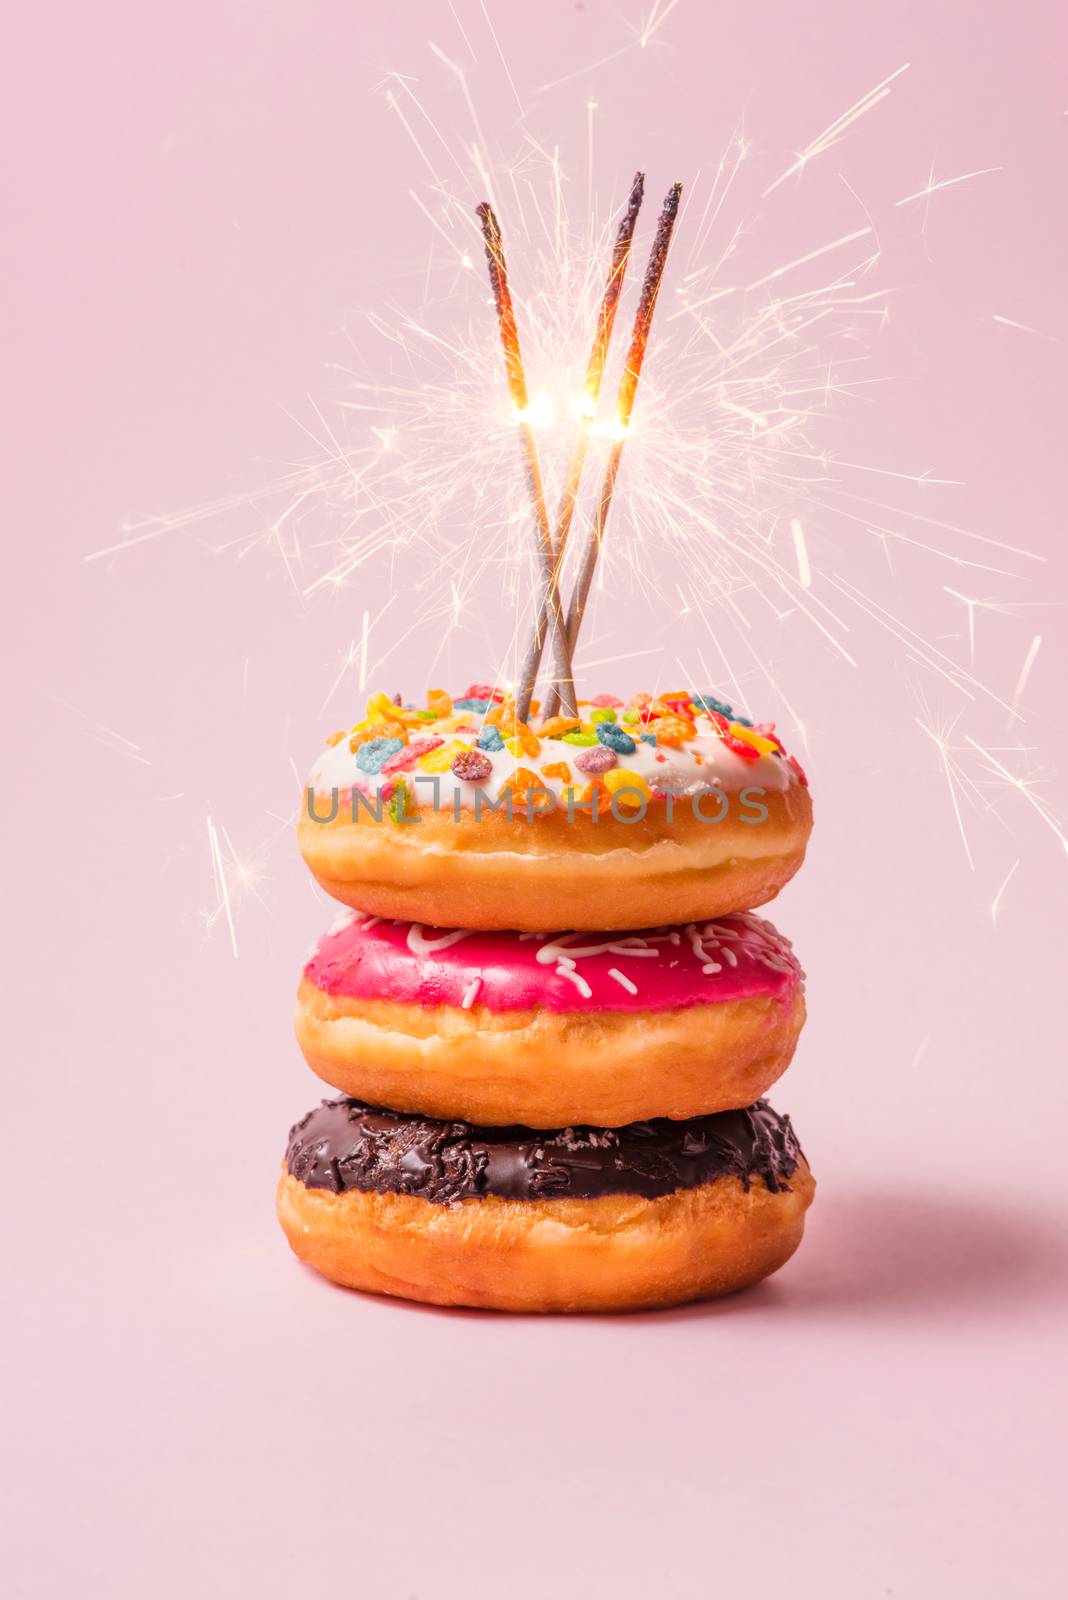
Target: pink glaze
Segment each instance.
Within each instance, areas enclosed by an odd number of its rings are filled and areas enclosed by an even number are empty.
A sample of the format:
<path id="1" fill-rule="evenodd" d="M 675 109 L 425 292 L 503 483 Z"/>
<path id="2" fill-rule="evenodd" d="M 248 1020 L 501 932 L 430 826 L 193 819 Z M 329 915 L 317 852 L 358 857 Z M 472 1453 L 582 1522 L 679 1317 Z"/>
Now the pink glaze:
<path id="1" fill-rule="evenodd" d="M 328 994 L 430 1006 L 472 1007 L 482 1005 L 497 1011 L 545 1008 L 555 1012 L 596 1011 L 631 1012 L 658 1011 L 765 996 L 791 1003 L 804 977 L 790 945 L 771 924 L 745 912 L 708 923 L 619 934 L 573 933 L 542 935 L 433 929 L 419 924 L 353 916 L 324 936 L 306 967 L 304 977 Z"/>

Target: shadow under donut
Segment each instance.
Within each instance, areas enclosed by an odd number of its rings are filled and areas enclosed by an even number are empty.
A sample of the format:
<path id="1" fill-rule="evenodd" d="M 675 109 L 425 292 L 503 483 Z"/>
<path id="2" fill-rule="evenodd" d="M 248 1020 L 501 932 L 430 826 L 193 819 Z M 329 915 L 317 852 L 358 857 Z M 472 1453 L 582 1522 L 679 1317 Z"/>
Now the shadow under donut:
<path id="1" fill-rule="evenodd" d="M 817 1316 L 822 1320 L 874 1313 L 930 1319 L 951 1311 L 956 1317 L 1011 1300 L 1019 1309 L 1038 1296 L 1049 1302 L 1059 1292 L 1068 1300 L 1068 1242 L 1044 1221 L 1038 1208 L 1033 1216 L 964 1194 L 901 1194 L 886 1190 L 839 1191 L 829 1195 L 826 1188 L 818 1197 L 796 1256 L 777 1274 L 753 1288 L 717 1299 L 662 1310 L 611 1313 L 547 1314 L 571 1322 L 667 1324 L 684 1319 Z M 512 1321 L 546 1321 L 546 1316 L 433 1305 L 398 1299 L 391 1303 L 409 1314 Z M 339 1294 L 359 1293 L 332 1287 Z"/>
<path id="2" fill-rule="evenodd" d="M 1019 1308 L 1037 1297 L 1049 1301 L 1059 1293 L 1068 1299 L 1068 1241 L 1045 1221 L 1040 1205 L 1033 1215 L 964 1193 L 902 1194 L 886 1190 L 841 1191 L 829 1195 L 826 1189 L 818 1196 L 800 1249 L 782 1271 L 755 1288 L 727 1298 L 658 1313 L 661 1319 L 749 1315 L 771 1312 L 788 1317 L 817 1315 L 822 1319 L 874 1312 L 927 1319 L 949 1312 L 959 1316 L 1011 1300 Z"/>

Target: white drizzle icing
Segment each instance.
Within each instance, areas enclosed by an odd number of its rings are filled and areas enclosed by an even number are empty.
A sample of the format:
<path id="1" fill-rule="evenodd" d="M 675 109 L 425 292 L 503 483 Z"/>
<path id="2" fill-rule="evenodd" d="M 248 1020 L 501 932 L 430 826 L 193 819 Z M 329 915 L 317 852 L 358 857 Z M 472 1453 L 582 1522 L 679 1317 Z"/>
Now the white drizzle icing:
<path id="1" fill-rule="evenodd" d="M 723 971 L 723 965 L 714 959 L 713 952 L 720 948 L 718 934 L 731 933 L 730 929 L 723 929 L 714 923 L 710 923 L 699 929 L 692 923 L 687 925 L 684 931 L 689 939 L 695 956 L 700 963 L 703 975 L 714 975 Z"/>
<path id="2" fill-rule="evenodd" d="M 451 931 L 434 938 L 428 938 L 423 932 L 423 925 L 413 923 L 408 930 L 407 939 L 408 948 L 414 955 L 429 955 L 438 950 L 446 949 L 470 936 L 473 930 L 460 929 Z"/>
<path id="3" fill-rule="evenodd" d="M 614 967 L 608 970 L 608 975 L 612 978 L 623 988 L 632 995 L 637 995 L 638 989 L 631 979 Z"/>
<path id="4" fill-rule="evenodd" d="M 748 930 L 757 935 L 757 946 L 752 952 L 753 956 L 772 971 L 789 975 L 795 970 L 792 964 L 780 951 L 780 947 L 776 942 L 780 936 L 770 931 L 753 912 L 734 913 L 736 921 L 743 923 Z M 736 941 L 743 936 L 737 931 L 716 926 L 720 938 L 729 937 Z"/>
<path id="5" fill-rule="evenodd" d="M 362 922 L 362 914 L 352 908 L 345 908 L 334 920 L 325 932 L 311 944 L 305 954 L 304 960 L 305 965 L 314 959 L 328 939 L 342 932 L 354 924 Z"/>
<path id="6" fill-rule="evenodd" d="M 323 937 L 329 937 L 341 932 L 353 924 L 360 921 L 362 914 L 352 908 L 348 908 L 337 916 Z M 375 921 L 381 920 L 376 918 Z"/>
<path id="7" fill-rule="evenodd" d="M 577 972 L 575 960 L 563 955 L 559 960 L 555 969 L 558 976 L 569 979 L 575 986 L 584 999 L 592 999 L 592 989 L 585 979 Z"/>
<path id="8" fill-rule="evenodd" d="M 793 967 L 786 961 L 773 952 L 759 951 L 754 953 L 756 958 L 771 970 L 788 975 L 794 971 Z"/>
<path id="9" fill-rule="evenodd" d="M 565 958 L 577 958 L 607 954 L 647 957 L 655 957 L 658 953 L 650 947 L 654 941 L 661 942 L 664 935 L 655 935 L 648 938 L 636 935 L 614 936 L 606 941 L 584 945 L 570 945 L 567 940 L 583 937 L 579 934 L 567 934 L 544 944 L 535 955 L 539 963 L 548 965 Z"/>
<path id="10" fill-rule="evenodd" d="M 482 986 L 483 979 L 480 972 L 474 978 L 465 991 L 461 1003 L 461 1007 L 466 1010 L 471 1008 Z"/>
<path id="11" fill-rule="evenodd" d="M 537 963 L 545 965 L 555 964 L 556 974 L 573 982 L 585 999 L 592 998 L 592 991 L 584 978 L 576 971 L 576 961 L 582 957 L 609 954 L 656 958 L 658 952 L 650 946 L 654 940 L 664 936 L 651 936 L 648 940 L 638 935 L 618 937 L 602 942 L 584 945 L 574 945 L 567 942 L 582 935 L 571 934 L 548 940 L 536 953 Z"/>

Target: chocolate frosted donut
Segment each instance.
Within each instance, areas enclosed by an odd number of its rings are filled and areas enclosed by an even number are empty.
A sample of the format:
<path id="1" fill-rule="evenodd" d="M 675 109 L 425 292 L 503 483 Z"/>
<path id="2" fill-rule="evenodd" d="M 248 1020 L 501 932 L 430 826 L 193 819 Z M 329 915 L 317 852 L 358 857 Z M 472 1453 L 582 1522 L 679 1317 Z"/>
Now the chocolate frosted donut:
<path id="1" fill-rule="evenodd" d="M 549 1129 L 579 1123 L 612 1128 L 658 1116 L 681 1119 L 749 1105 L 771 1086 L 790 1062 L 805 1015 L 802 971 L 787 940 L 768 922 L 747 912 L 704 923 L 629 932 L 531 933 L 446 930 L 348 913 L 322 939 L 307 963 L 298 994 L 296 1033 L 308 1063 L 325 1082 L 361 1100 L 446 1119 Z"/>
<path id="2" fill-rule="evenodd" d="M 757 1281 L 784 1264 L 799 1243 L 814 1182 L 789 1120 L 765 1103 L 681 1122 L 647 1121 L 615 1129 L 576 1127 L 539 1133 L 523 1127 L 481 1127 L 380 1110 L 342 1098 L 308 1113 L 291 1131 L 278 1196 L 279 1218 L 295 1253 L 328 1277 L 347 1286 L 442 1304 L 533 1311 L 609 1310 L 664 1305 L 724 1293 Z"/>
<path id="3" fill-rule="evenodd" d="M 286 1169 L 306 1186 L 341 1193 L 352 1191 L 417 1195 L 434 1204 L 446 1204 L 490 1195 L 524 1201 L 555 1197 L 590 1199 L 606 1195 L 634 1195 L 652 1199 L 733 1176 L 746 1188 L 758 1177 L 773 1194 L 786 1187 L 803 1156 L 788 1117 L 777 1114 L 765 1100 L 744 1109 L 678 1122 L 661 1119 L 614 1129 L 575 1127 L 536 1134 L 523 1127 L 476 1127 L 463 1122 L 445 1122 L 378 1109 L 345 1098 L 324 1102 L 292 1128 L 286 1154 Z"/>

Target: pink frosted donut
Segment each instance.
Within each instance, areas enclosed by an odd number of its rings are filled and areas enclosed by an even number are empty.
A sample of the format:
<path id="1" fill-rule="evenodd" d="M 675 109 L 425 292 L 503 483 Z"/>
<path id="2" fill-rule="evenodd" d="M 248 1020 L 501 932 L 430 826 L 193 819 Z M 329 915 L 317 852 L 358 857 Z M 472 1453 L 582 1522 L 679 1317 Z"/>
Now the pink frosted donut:
<path id="1" fill-rule="evenodd" d="M 789 944 L 768 922 L 744 912 L 717 921 L 633 932 L 541 934 L 438 929 L 350 913 L 324 937 L 307 963 L 298 994 L 296 1034 L 310 1067 L 329 1084 L 362 1101 L 442 1119 L 555 1128 L 575 1123 L 614 1127 L 653 1117 L 681 1119 L 749 1105 L 761 1096 L 788 1066 L 805 1016 L 802 972 Z"/>

